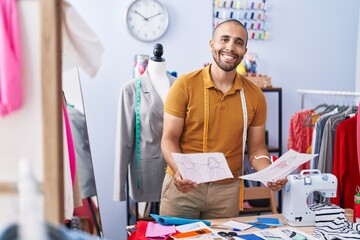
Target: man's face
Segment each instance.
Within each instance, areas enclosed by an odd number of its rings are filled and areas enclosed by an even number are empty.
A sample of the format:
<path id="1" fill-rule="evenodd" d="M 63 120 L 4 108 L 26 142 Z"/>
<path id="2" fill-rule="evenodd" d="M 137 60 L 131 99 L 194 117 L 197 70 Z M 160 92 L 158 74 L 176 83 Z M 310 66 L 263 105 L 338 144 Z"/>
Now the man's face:
<path id="1" fill-rule="evenodd" d="M 234 70 L 239 65 L 243 58 L 247 50 L 246 46 L 247 36 L 246 30 L 242 26 L 237 23 L 233 22 L 227 22 L 219 26 L 216 30 L 213 38 L 210 42 L 210 46 L 212 51 L 213 58 L 217 65 L 223 70 L 228 72 Z"/>

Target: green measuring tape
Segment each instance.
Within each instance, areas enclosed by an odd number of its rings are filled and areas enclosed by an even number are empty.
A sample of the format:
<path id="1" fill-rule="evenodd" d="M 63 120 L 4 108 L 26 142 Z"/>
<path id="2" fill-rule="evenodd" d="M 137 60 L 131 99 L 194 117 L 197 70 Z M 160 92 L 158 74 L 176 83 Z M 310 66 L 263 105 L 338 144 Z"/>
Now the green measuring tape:
<path id="1" fill-rule="evenodd" d="M 137 180 L 137 184 L 136 182 L 137 188 L 140 188 L 140 132 L 141 128 L 140 119 L 140 96 L 141 80 L 139 76 L 136 81 L 136 91 L 135 98 L 136 102 L 135 111 L 135 122 L 136 120 L 135 129 L 135 139 L 136 157 L 136 161 L 138 173 Z"/>

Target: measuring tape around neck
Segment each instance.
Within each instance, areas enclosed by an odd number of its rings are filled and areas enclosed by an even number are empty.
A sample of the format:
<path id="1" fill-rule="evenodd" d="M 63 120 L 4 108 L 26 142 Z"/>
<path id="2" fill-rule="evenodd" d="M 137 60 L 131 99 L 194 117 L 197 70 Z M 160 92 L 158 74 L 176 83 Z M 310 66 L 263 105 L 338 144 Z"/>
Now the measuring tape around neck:
<path id="1" fill-rule="evenodd" d="M 204 92 L 204 118 L 203 139 L 203 151 L 205 154 L 208 150 L 208 140 L 209 118 L 209 89 L 205 87 Z M 244 175 L 244 157 L 246 145 L 247 133 L 247 118 L 248 120 L 247 113 L 246 100 L 244 92 L 244 89 L 240 89 L 240 98 L 242 107 L 243 115 L 243 134 L 242 141 L 243 139 L 242 146 L 242 175 Z M 241 179 L 240 190 L 240 210 L 243 210 L 244 187 L 244 179 Z"/>

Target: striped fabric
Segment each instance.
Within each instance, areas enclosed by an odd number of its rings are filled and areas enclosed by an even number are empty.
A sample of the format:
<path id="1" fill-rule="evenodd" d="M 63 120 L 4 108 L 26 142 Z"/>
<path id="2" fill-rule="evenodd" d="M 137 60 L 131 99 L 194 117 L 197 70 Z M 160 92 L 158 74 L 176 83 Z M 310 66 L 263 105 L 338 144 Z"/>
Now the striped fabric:
<path id="1" fill-rule="evenodd" d="M 324 239 L 328 240 L 329 239 L 339 239 L 343 240 L 348 239 L 346 240 L 353 239 L 360 239 L 360 224 L 358 224 L 347 221 L 346 215 L 344 210 L 336 205 L 315 204 L 308 207 L 315 212 L 315 230 L 313 236 L 314 238 L 323 240 Z"/>

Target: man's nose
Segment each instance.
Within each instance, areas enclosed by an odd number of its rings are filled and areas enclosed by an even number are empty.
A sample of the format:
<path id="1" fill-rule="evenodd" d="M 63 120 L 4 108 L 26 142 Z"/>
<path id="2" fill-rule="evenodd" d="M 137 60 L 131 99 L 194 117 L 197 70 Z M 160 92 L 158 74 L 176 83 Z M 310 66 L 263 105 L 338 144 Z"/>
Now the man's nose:
<path id="1" fill-rule="evenodd" d="M 229 41 L 226 46 L 226 49 L 229 51 L 234 51 L 235 47 L 235 42 L 233 41 Z"/>

